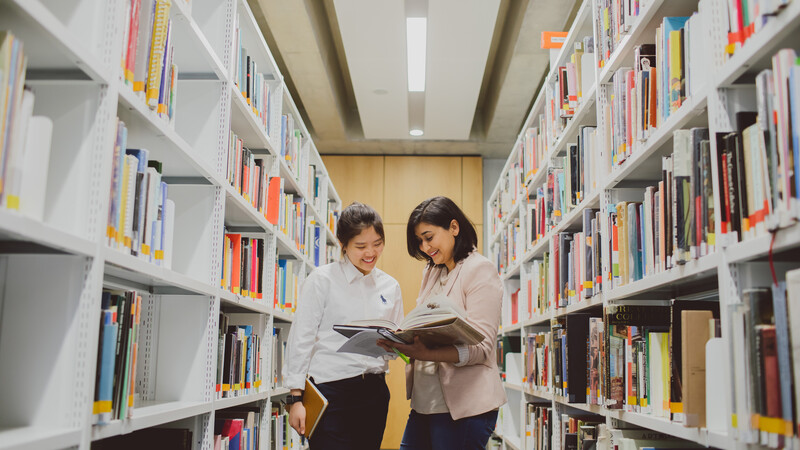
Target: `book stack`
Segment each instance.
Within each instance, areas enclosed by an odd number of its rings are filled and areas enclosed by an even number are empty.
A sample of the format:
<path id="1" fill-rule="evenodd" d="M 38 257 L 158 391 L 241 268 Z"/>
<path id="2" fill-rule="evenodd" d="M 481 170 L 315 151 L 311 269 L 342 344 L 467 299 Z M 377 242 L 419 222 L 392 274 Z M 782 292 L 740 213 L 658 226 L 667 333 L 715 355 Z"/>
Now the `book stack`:
<path id="1" fill-rule="evenodd" d="M 615 71 L 612 77 L 613 88 L 607 91 L 606 113 L 609 118 L 606 143 L 611 149 L 609 156 L 612 167 L 619 165 L 642 148 L 649 137 L 692 96 L 701 96 L 708 82 L 707 69 L 704 65 L 707 58 L 700 27 L 704 19 L 698 12 L 689 17 L 664 17 L 655 32 L 655 44 L 640 44 L 634 48 L 634 68 L 621 68 Z"/>
<path id="2" fill-rule="evenodd" d="M 643 8 L 641 0 L 601 0 L 594 3 L 595 10 L 593 16 L 596 23 L 595 28 L 599 37 L 596 41 L 597 64 L 599 68 L 603 68 L 615 52 L 620 44 L 623 36 L 630 30 Z"/>
<path id="3" fill-rule="evenodd" d="M 525 322 L 533 318 L 543 316 L 550 311 L 549 295 L 550 291 L 548 282 L 549 280 L 549 253 L 544 253 L 543 258 L 539 260 L 535 260 L 527 266 L 523 267 L 520 279 L 520 292 L 519 297 L 521 321 Z"/>
<path id="4" fill-rule="evenodd" d="M 224 449 L 257 450 L 263 448 L 267 448 L 267 444 L 262 442 L 260 437 L 261 411 L 257 408 L 231 408 L 215 412 L 214 435 L 214 448 Z"/>
<path id="5" fill-rule="evenodd" d="M 492 214 L 491 229 L 493 234 L 502 231 L 503 222 L 505 222 L 515 208 L 518 207 L 522 197 L 523 163 L 520 161 L 514 161 L 511 166 L 507 174 L 502 177 L 500 183 L 501 188 L 498 198 L 493 201 L 491 206 L 492 210 Z"/>
<path id="6" fill-rule="evenodd" d="M 263 298 L 263 284 L 262 275 L 264 271 L 264 239 L 250 237 L 237 233 L 225 233 L 224 238 L 224 248 L 221 281 L 222 288 L 235 294 L 255 300 Z"/>
<path id="7" fill-rule="evenodd" d="M 108 424 L 113 420 L 123 419 L 131 417 L 135 402 L 136 390 L 136 364 L 138 356 L 138 344 L 142 305 L 142 296 L 135 291 L 119 291 L 103 290 L 100 319 L 100 326 L 93 409 L 93 423 L 100 425 Z"/>
<path id="8" fill-rule="evenodd" d="M 742 425 L 753 437 L 753 442 L 772 447 L 783 447 L 795 433 L 797 419 L 794 407 L 797 401 L 797 389 L 792 380 L 796 383 L 799 373 L 796 363 L 792 364 L 792 357 L 797 357 L 795 348 L 800 338 L 791 332 L 800 316 L 796 301 L 800 296 L 800 270 L 793 270 L 786 273 L 786 280 L 768 287 L 756 287 L 744 289 L 741 295 L 741 302 L 736 306 L 733 314 L 734 340 L 743 344 L 746 352 L 737 369 L 736 378 L 743 378 L 745 390 L 735 392 L 733 412 L 753 418 L 750 422 Z"/>
<path id="9" fill-rule="evenodd" d="M 534 333 L 528 333 L 525 338 L 525 351 L 523 356 L 525 367 L 526 388 L 531 391 L 542 393 L 553 393 L 553 383 L 550 369 L 551 361 L 552 332 L 548 331 Z"/>
<path id="10" fill-rule="evenodd" d="M 274 290 L 275 294 L 273 304 L 273 308 L 280 311 L 291 313 L 295 312 L 299 291 L 300 279 L 295 270 L 299 264 L 296 260 L 279 258 L 275 271 L 275 281 L 276 285 Z"/>
<path id="11" fill-rule="evenodd" d="M 726 12 L 727 34 L 727 39 L 728 44 L 725 48 L 726 54 L 731 56 L 744 45 L 747 40 L 763 28 L 785 7 L 789 4 L 791 0 L 730 0 L 723 3 L 727 11 L 721 11 L 722 15 Z"/>
<path id="12" fill-rule="evenodd" d="M 526 403 L 525 420 L 526 438 L 527 448 L 534 450 L 544 450 L 552 448 L 553 423 L 553 410 L 550 404 L 540 404 Z"/>
<path id="13" fill-rule="evenodd" d="M 171 268 L 175 215 L 175 203 L 168 198 L 168 184 L 162 181 L 162 162 L 149 159 L 149 151 L 145 149 L 134 149 L 126 148 L 127 129 L 122 121 L 117 121 L 117 133 L 113 151 L 112 178 L 107 229 L 107 242 L 108 246 L 162 267 Z"/>
<path id="14" fill-rule="evenodd" d="M 307 168 L 309 164 L 309 148 L 310 144 L 308 138 L 298 126 L 292 114 L 282 114 L 281 119 L 280 150 L 280 156 L 283 157 L 294 177 L 301 185 L 306 185 L 305 179 L 308 175 Z"/>
<path id="15" fill-rule="evenodd" d="M 229 323 L 233 320 L 227 315 L 221 312 L 220 317 L 220 331 L 218 337 L 217 369 L 216 374 L 216 392 L 217 398 L 227 398 L 245 396 L 259 391 L 262 384 L 262 339 L 250 325 L 234 325 Z"/>
<path id="16" fill-rule="evenodd" d="M 44 215 L 46 187 L 48 171 L 48 164 L 41 164 L 49 160 L 53 124 L 51 119 L 44 116 L 33 116 L 34 94 L 30 89 L 25 88 L 27 57 L 24 50 L 23 42 L 12 33 L 7 31 L 0 31 L 0 207 L 18 211 L 36 220 L 42 220 Z"/>
<path id="17" fill-rule="evenodd" d="M 522 160 L 522 169 L 524 184 L 527 186 L 538 172 L 547 154 L 547 146 L 543 135 L 538 127 L 530 127 L 525 130 L 524 139 L 519 143 Z"/>
<path id="18" fill-rule="evenodd" d="M 243 45 L 240 24 L 241 16 L 237 15 L 235 20 L 234 35 L 235 48 L 234 53 L 234 67 L 235 73 L 234 82 L 241 95 L 252 112 L 257 118 L 259 123 L 268 136 L 272 136 L 273 131 L 270 119 L 272 108 L 271 90 L 274 76 L 270 74 L 265 74 L 259 71 L 256 61 L 251 56 Z"/>
<path id="19" fill-rule="evenodd" d="M 121 75 L 124 83 L 132 88 L 158 116 L 174 126 L 178 71 L 178 67 L 174 64 L 173 43 L 175 38 L 172 31 L 173 22 L 169 15 L 173 0 L 127 0 L 125 4 L 125 17 L 122 54 L 121 59 L 122 70 Z"/>
<path id="20" fill-rule="evenodd" d="M 226 177 L 228 181 L 247 202 L 260 213 L 266 217 L 270 201 L 277 201 L 277 190 L 279 186 L 279 177 L 269 177 L 274 159 L 271 155 L 261 154 L 257 155 L 244 146 L 244 141 L 231 131 L 228 152 L 228 157 Z M 270 182 L 275 183 L 274 187 Z"/>
<path id="21" fill-rule="evenodd" d="M 299 448 L 301 438 L 297 433 L 289 424 L 289 413 L 283 404 L 273 404 L 271 411 L 271 420 L 270 424 L 271 436 L 271 441 L 274 448 L 278 449 Z"/>
<path id="22" fill-rule="evenodd" d="M 543 117 L 543 133 L 546 137 L 549 147 L 555 145 L 569 121 L 584 102 L 585 96 L 595 83 L 594 74 L 594 50 L 593 39 L 590 35 L 574 42 L 573 51 L 563 65 L 557 67 L 553 76 L 546 81 L 544 86 L 545 94 L 545 113 Z"/>
<path id="23" fill-rule="evenodd" d="M 559 434 L 560 432 L 560 441 L 564 448 L 573 448 L 577 449 L 592 448 L 597 445 L 600 434 L 604 432 L 606 425 L 600 416 L 561 414 Z"/>

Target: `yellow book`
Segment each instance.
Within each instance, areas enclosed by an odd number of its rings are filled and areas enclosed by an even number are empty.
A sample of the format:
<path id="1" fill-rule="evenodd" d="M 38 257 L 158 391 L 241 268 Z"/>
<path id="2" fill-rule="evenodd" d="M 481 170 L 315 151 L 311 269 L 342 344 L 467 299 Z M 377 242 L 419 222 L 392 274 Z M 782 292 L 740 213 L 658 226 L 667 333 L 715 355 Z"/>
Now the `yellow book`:
<path id="1" fill-rule="evenodd" d="M 629 283 L 628 262 L 629 255 L 627 221 L 627 202 L 621 202 L 617 204 L 617 215 L 618 251 L 618 259 L 620 283 L 624 285 Z"/>
<path id="2" fill-rule="evenodd" d="M 669 95 L 670 113 L 674 112 L 681 106 L 683 89 L 682 88 L 683 79 L 682 78 L 682 69 L 681 50 L 682 45 L 681 38 L 681 30 L 675 30 L 669 32 L 669 85 Z"/>
<path id="3" fill-rule="evenodd" d="M 146 95 L 147 104 L 151 109 L 155 109 L 158 105 L 158 101 L 161 79 L 161 75 L 167 35 L 171 0 L 157 0 L 155 10 L 152 33 L 150 57 L 149 56 Z"/>
<path id="4" fill-rule="evenodd" d="M 312 436 L 322 416 L 328 405 L 328 401 L 324 395 L 318 390 L 316 386 L 307 379 L 304 390 L 302 403 L 306 410 L 305 434 L 309 438 Z"/>
<path id="5" fill-rule="evenodd" d="M 130 169 L 127 163 L 127 158 L 123 158 L 121 185 L 121 203 L 119 206 L 119 221 L 116 225 L 116 240 L 117 246 L 118 248 L 124 236 L 125 229 L 127 206 L 127 194 L 129 187 L 129 179 L 130 175 L 129 171 Z"/>

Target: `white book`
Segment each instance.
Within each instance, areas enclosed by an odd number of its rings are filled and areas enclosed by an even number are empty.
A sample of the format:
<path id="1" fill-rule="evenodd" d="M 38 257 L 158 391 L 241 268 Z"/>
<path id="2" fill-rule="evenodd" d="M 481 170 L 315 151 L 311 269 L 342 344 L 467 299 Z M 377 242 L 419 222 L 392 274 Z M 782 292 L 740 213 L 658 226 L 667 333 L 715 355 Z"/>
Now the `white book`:
<path id="1" fill-rule="evenodd" d="M 149 262 L 153 262 L 153 257 L 154 249 L 152 248 L 153 238 L 153 230 L 155 225 L 157 209 L 157 205 L 160 200 L 160 183 L 161 175 L 152 167 L 148 167 L 146 173 L 146 186 L 144 227 L 142 237 L 142 251 L 139 252 L 139 257 Z"/>
<path id="2" fill-rule="evenodd" d="M 174 235 L 175 205 L 173 200 L 167 199 L 165 203 L 164 212 L 164 218 L 165 222 L 164 229 L 164 254 L 163 267 L 167 269 L 172 269 L 172 262 Z"/>
<path id="3" fill-rule="evenodd" d="M 28 216 L 39 221 L 43 220 L 50 158 L 53 123 L 49 117 L 43 116 L 33 116 L 28 125 L 23 168 L 24 175 L 20 192 L 21 198 L 20 211 Z"/>
<path id="4" fill-rule="evenodd" d="M 11 118 L 11 125 L 7 159 L 7 163 L 2 201 L 5 206 L 10 209 L 19 210 L 21 201 L 21 191 L 25 158 L 24 151 L 28 125 L 33 113 L 34 95 L 31 90 L 25 88 L 22 92 L 22 98 L 17 109 Z"/>
<path id="5" fill-rule="evenodd" d="M 134 91 L 144 99 L 145 85 L 146 85 L 150 51 L 150 45 L 152 37 L 152 30 L 155 4 L 155 0 L 142 0 L 140 7 L 139 25 L 134 72 Z"/>

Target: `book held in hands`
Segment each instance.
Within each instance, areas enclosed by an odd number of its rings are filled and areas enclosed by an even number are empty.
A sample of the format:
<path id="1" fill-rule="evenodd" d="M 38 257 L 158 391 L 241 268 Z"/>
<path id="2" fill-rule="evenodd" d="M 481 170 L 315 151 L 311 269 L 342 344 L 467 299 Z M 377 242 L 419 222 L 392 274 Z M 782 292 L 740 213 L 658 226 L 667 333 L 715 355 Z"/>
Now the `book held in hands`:
<path id="1" fill-rule="evenodd" d="M 348 324 L 334 325 L 333 329 L 349 339 L 339 348 L 339 352 L 355 353 L 377 357 L 391 353 L 376 345 L 377 340 L 385 339 L 399 343 L 412 343 L 415 336 L 419 336 L 421 341 L 427 346 L 434 347 L 457 344 L 476 345 L 485 338 L 482 334 L 466 321 L 466 312 L 450 300 L 443 296 L 434 296 L 426 302 L 415 307 L 398 325 L 389 320 L 377 319 L 357 320 Z"/>

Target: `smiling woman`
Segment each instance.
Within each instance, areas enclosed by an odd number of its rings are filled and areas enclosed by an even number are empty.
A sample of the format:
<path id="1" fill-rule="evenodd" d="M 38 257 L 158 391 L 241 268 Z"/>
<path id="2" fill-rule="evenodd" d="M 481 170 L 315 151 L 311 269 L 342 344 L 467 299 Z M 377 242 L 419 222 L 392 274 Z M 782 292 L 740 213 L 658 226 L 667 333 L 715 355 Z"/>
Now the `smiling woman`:
<path id="1" fill-rule="evenodd" d="M 407 397 L 411 400 L 411 410 L 400 449 L 484 449 L 496 422 L 499 407 L 507 401 L 497 371 L 495 338 L 499 326 L 503 288 L 497 272 L 491 262 L 476 251 L 477 233 L 463 211 L 449 198 L 438 196 L 424 201 L 412 211 L 407 224 L 407 250 L 412 257 L 428 261 L 416 305 L 424 304 L 444 296 L 466 311 L 466 321 L 483 335 L 484 339 L 477 345 L 452 345 L 430 348 L 421 343 L 417 337 L 412 345 L 393 344 L 399 351 L 414 359 L 406 368 Z"/>
<path id="2" fill-rule="evenodd" d="M 307 375 L 329 403 L 310 440 L 310 449 L 330 449 L 379 448 L 385 426 L 390 395 L 384 375 L 388 367 L 386 359 L 336 351 L 348 340 L 333 329 L 333 325 L 367 319 L 382 319 L 399 322 L 404 314 L 400 287 L 396 280 L 375 266 L 384 249 L 385 234 L 381 218 L 371 206 L 355 202 L 343 210 L 338 221 L 337 237 L 341 244 L 343 256 L 340 260 L 318 268 L 309 275 L 301 289 L 295 318 L 289 334 L 284 369 L 285 386 L 292 390 L 287 402 L 290 406 L 289 424 L 301 434 L 306 434 L 306 410 L 301 401 Z"/>

